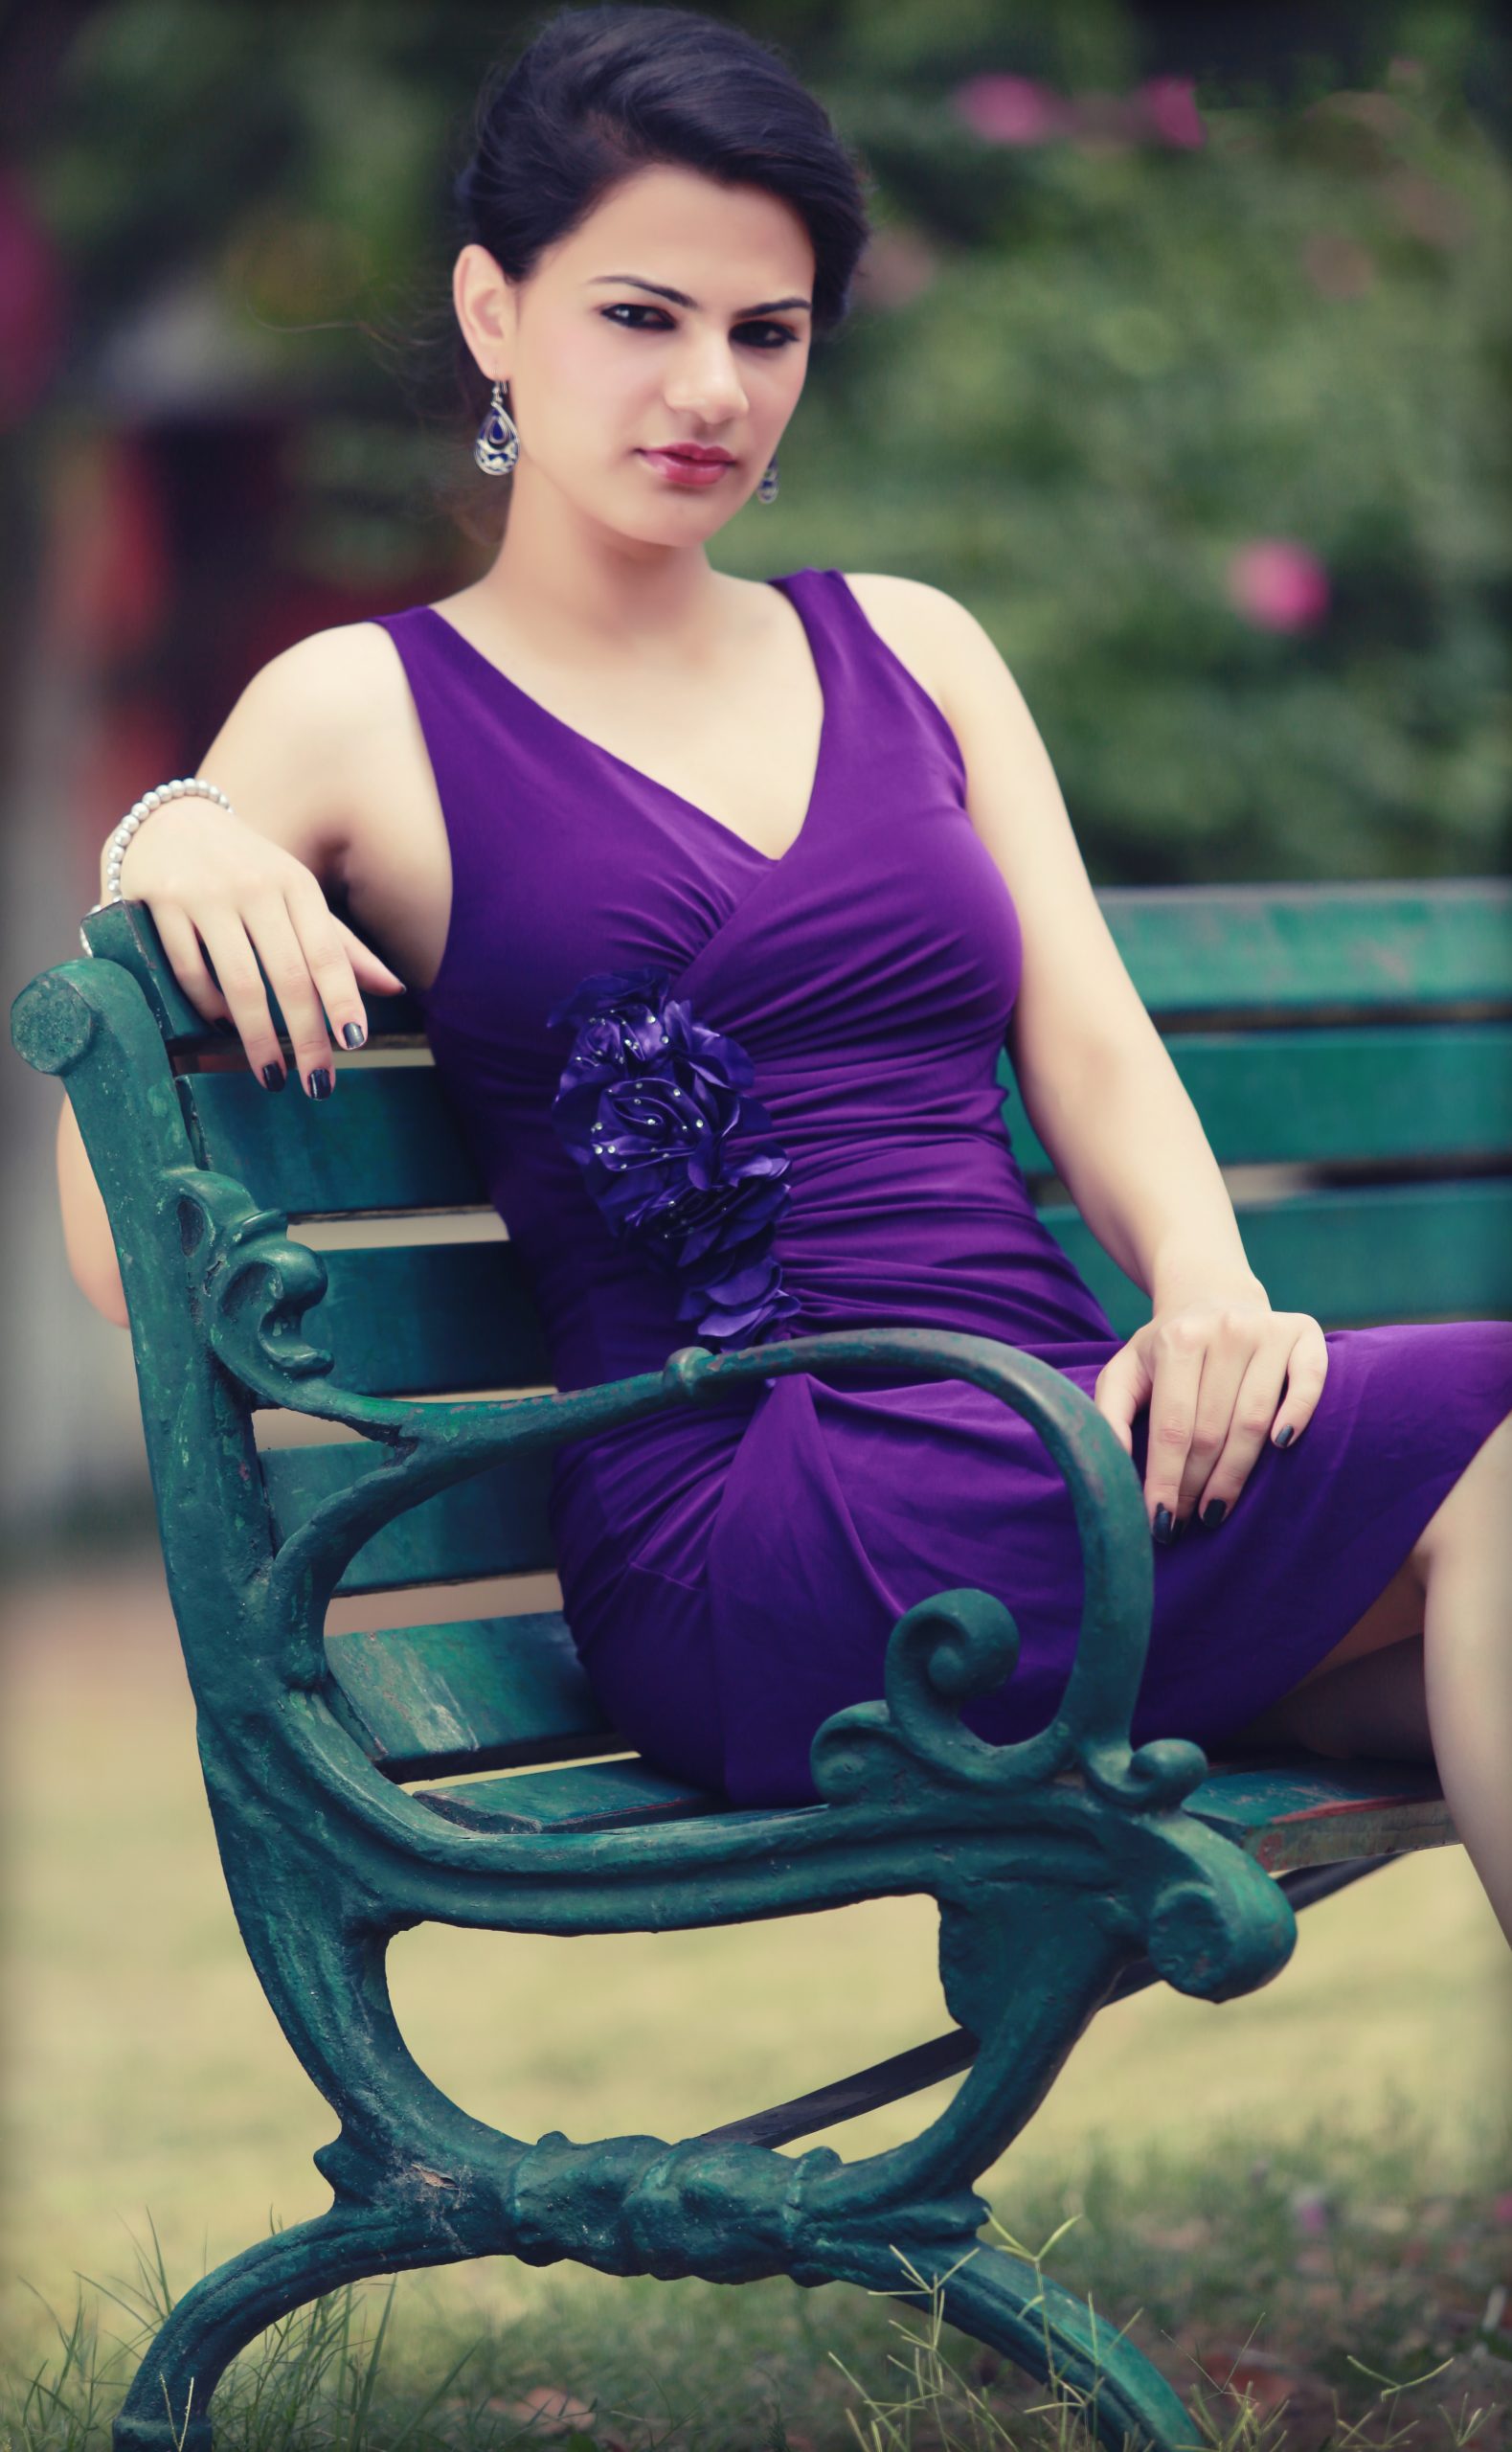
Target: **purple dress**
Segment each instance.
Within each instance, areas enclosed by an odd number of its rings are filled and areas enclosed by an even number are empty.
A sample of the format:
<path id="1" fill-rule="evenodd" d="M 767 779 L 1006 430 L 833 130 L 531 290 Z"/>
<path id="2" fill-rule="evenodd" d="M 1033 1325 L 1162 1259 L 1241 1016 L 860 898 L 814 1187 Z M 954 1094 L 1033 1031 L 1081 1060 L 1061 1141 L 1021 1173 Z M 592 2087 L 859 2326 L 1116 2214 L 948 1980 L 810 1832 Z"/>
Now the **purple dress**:
<path id="1" fill-rule="evenodd" d="M 563 1134 L 558 1091 L 574 1034 L 548 1018 L 595 975 L 659 973 L 700 1024 L 746 1051 L 769 1131 L 731 1147 L 785 1151 L 788 1188 L 767 1243 L 787 1308 L 728 1346 L 828 1329 L 909 1326 L 989 1335 L 1032 1352 L 1089 1393 L 1121 1338 L 1032 1205 L 1004 1123 L 996 1067 L 1021 974 L 1016 904 L 966 811 L 961 754 L 943 715 L 870 624 L 841 571 L 807 567 L 775 580 L 802 620 L 824 696 L 821 750 L 803 830 L 778 859 L 546 711 L 428 605 L 380 618 L 402 660 L 435 774 L 455 869 L 450 934 L 424 1006 L 434 1057 L 531 1284 L 562 1391 L 659 1370 L 676 1347 L 713 1342 L 689 1321 L 685 1281 L 621 1231 Z M 1032 1734 L 1053 1715 L 1073 1657 L 1083 1586 L 1072 1513 L 1060 1475 L 1028 1423 L 970 1383 L 891 1381 L 881 1373 L 778 1375 L 698 1408 L 680 1406 L 557 1451 L 551 1502 L 565 1615 L 595 1687 L 617 1726 L 651 1761 L 747 1805 L 812 1801 L 808 1744 L 828 1714 L 879 1692 L 889 1630 L 910 1605 L 946 1587 L 979 1586 L 1009 1605 L 1022 1636 L 1016 1675 L 964 1714 L 980 1735 L 1002 1742 Z M 1226 1522 L 1154 1550 L 1154 1626 L 1131 1735 L 1217 1741 L 1297 1684 L 1375 1599 L 1512 1400 L 1512 1323 L 1480 1321 L 1330 1330 L 1328 1376 L 1312 1420 L 1286 1451 L 1265 1445 Z M 1148 1416 L 1133 1425 L 1141 1480 Z"/>

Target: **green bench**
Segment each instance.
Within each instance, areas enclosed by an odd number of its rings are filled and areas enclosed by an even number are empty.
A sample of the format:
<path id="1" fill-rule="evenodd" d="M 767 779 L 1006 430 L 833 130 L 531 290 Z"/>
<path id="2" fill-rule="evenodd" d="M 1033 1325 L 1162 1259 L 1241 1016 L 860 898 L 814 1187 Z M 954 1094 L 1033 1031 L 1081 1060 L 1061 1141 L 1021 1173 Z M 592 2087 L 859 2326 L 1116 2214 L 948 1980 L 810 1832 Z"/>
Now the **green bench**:
<path id="1" fill-rule="evenodd" d="M 942 2287 L 946 2318 L 1035 2375 L 1081 2392 L 1101 2441 L 1173 2448 L 1194 2438 L 1181 2401 L 1139 2351 L 1066 2290 L 976 2236 L 987 2210 L 973 2184 L 1024 2126 L 1095 2012 L 1155 1980 L 1214 2001 L 1245 1994 L 1284 1967 L 1301 1906 L 1402 1854 L 1456 1836 L 1430 1770 L 1282 1750 L 1217 1761 L 1185 1740 L 1127 1743 L 1147 1642 L 1154 1564 L 1138 1475 L 1091 1400 L 1043 1363 L 995 1340 L 914 1329 L 813 1336 L 728 1355 L 684 1347 L 659 1372 L 559 1396 L 530 1300 L 438 1086 L 416 1010 L 393 999 L 328 1102 L 270 1098 L 182 999 L 144 907 L 125 904 L 86 921 L 92 954 L 39 975 L 15 1001 L 12 1035 L 30 1064 L 64 1078 L 112 1221 L 127 1298 L 166 1569 L 198 1714 L 200 1757 L 232 1903 L 253 1963 L 297 2055 L 341 2123 L 315 2161 L 333 2191 L 329 2211 L 255 2243 L 185 2294 L 142 2363 L 115 2429 L 119 2452 L 206 2452 L 215 2383 L 238 2350 L 284 2314 L 352 2279 L 487 2255 L 733 2282 L 770 2274 L 917 2295 L 899 2259 Z M 1084 1551 L 1085 1608 L 1077 1657 L 1056 1720 L 1021 1746 L 991 1748 L 960 1726 L 960 1702 L 1012 1673 L 1018 1638 L 999 1600 L 957 1589 L 911 1609 L 890 1638 L 884 1694 L 829 1719 L 813 1747 L 819 1805 L 761 1811 L 686 1788 L 631 1758 L 594 1702 L 559 1615 L 544 1612 L 395 1625 L 410 1588 L 552 1570 L 544 1497 L 558 1442 L 783 1371 L 840 1365 L 973 1380 L 1032 1421 L 1070 1484 Z M 1228 1167 L 1252 1262 L 1276 1302 L 1342 1327 L 1388 1317 L 1512 1316 L 1512 888 L 1482 880 L 1425 884 L 1104 891 L 1102 908 Z M 948 2035 L 697 2138 L 517 2141 L 462 2112 L 409 2058 L 385 1987 L 389 1937 L 422 1920 L 552 1935 L 725 1924 L 920 1890 L 937 1897 Z M 1006 1119 L 1045 1215 L 1125 1334 L 1149 1309 L 1059 1198 L 1003 1060 Z M 916 2140 L 861 2159 L 773 2149 L 958 2073 L 962 2083 Z M 320 1437 L 259 1448 L 256 1411 L 308 1417 Z M 369 1631 L 325 1635 L 332 1594 L 372 1596 Z M 288 1220 L 341 1221 L 320 1252 Z"/>

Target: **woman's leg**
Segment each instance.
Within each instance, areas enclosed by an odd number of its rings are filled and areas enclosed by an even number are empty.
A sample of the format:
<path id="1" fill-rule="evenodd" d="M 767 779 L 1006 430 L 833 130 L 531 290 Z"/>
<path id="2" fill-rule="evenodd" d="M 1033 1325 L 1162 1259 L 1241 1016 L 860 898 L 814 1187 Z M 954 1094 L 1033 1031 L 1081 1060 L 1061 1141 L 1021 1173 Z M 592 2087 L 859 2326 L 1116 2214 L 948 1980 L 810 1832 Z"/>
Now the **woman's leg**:
<path id="1" fill-rule="evenodd" d="M 1512 1416 L 1489 1437 L 1439 1508 L 1416 1547 L 1426 1568 L 1425 1663 L 1428 1711 L 1438 1775 L 1458 1831 L 1512 1946 Z"/>
<path id="2" fill-rule="evenodd" d="M 1509 1415 L 1485 1442 L 1444 1499 L 1396 1576 L 1343 1641 L 1297 1687 L 1233 1735 L 1242 1743 L 1281 1738 L 1337 1756 L 1380 1754 L 1433 1760 L 1459 1835 L 1512 1945 L 1512 1420 Z"/>

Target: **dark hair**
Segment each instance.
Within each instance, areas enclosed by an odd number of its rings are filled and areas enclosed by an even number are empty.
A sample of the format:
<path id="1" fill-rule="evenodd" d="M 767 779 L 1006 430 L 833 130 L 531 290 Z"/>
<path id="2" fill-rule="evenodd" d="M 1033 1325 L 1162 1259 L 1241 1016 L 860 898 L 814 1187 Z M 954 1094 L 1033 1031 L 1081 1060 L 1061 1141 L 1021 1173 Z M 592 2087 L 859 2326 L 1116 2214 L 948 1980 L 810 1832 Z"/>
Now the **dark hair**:
<path id="1" fill-rule="evenodd" d="M 470 116 L 468 156 L 452 184 L 456 246 L 481 242 L 512 281 L 529 280 L 545 249 L 577 229 L 621 180 L 653 164 L 684 165 L 729 183 L 753 183 L 787 200 L 806 225 L 816 255 L 812 323 L 816 338 L 834 330 L 848 312 L 854 277 L 869 235 L 866 199 L 872 180 L 782 52 L 736 27 L 690 10 L 666 6 L 561 6 L 539 25 L 517 58 L 497 60 L 485 76 Z M 449 322 L 453 405 L 476 431 L 486 411 L 490 392 L 453 316 Z M 460 489 L 442 493 L 474 534 Z"/>

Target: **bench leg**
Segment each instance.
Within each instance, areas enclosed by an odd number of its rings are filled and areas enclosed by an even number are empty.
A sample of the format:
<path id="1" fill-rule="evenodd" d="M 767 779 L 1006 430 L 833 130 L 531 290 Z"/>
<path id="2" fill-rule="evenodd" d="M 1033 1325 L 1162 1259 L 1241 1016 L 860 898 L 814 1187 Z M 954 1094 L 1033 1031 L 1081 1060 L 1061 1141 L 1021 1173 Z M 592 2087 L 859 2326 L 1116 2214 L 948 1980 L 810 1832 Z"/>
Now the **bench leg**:
<path id="1" fill-rule="evenodd" d="M 144 2357 L 113 2429 L 113 2452 L 212 2452 L 211 2398 L 232 2359 L 270 2326 L 327 2292 L 375 2275 L 456 2260 L 477 2251 L 409 2214 L 390 2208 L 340 2208 L 258 2242 L 201 2280 L 180 2300 Z M 1074 2399 L 1090 2431 L 1112 2452 L 1200 2452 L 1201 2440 L 1179 2396 L 1140 2350 L 1080 2299 L 1027 2261 L 999 2249 L 980 2246 L 940 2277 L 942 2311 L 948 2323 L 1010 2359 L 1023 2372 Z M 916 2313 L 927 2294 L 897 2287 L 898 2262 L 888 2249 L 879 2249 L 874 2258 L 837 2262 L 830 2277 L 893 2295 Z"/>
<path id="2" fill-rule="evenodd" d="M 1110 2452 L 1201 2452 L 1204 2439 L 1182 2400 L 1140 2350 L 1078 2297 L 1023 2258 L 981 2244 L 932 2277 L 916 2266 L 922 2281 L 937 2280 L 945 2322 L 1002 2354 L 1033 2379 L 1068 2394 L 1088 2429 Z M 884 2245 L 872 2256 L 834 2263 L 833 2277 L 893 2296 L 916 2316 L 929 2308 L 928 2290 L 900 2283 L 899 2257 Z"/>
<path id="3" fill-rule="evenodd" d="M 212 2452 L 210 2403 L 218 2383 L 234 2357 L 270 2326 L 326 2293 L 372 2276 L 457 2260 L 473 2252 L 408 2208 L 342 2206 L 259 2241 L 201 2279 L 180 2299 L 142 2359 L 113 2429 L 114 2452 Z"/>

